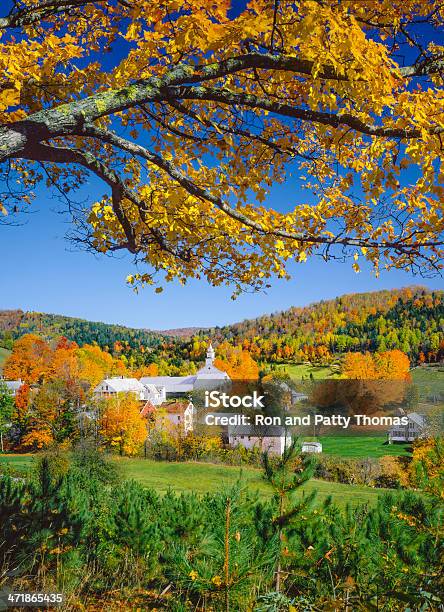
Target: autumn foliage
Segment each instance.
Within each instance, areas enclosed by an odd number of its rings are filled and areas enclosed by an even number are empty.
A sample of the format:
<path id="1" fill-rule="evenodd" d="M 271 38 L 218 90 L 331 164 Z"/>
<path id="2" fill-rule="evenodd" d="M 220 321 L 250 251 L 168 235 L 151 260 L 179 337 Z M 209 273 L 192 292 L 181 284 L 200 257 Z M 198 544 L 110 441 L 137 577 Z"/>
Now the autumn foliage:
<path id="1" fill-rule="evenodd" d="M 117 396 L 109 398 L 104 401 L 100 411 L 100 432 L 107 447 L 113 449 L 117 449 L 121 455 L 126 455 L 130 456 L 138 453 L 147 437 L 147 425 L 146 420 L 140 413 L 140 402 L 131 394 L 117 394 Z"/>
<path id="2" fill-rule="evenodd" d="M 222 343 L 218 348 L 217 354 L 219 355 L 215 360 L 214 365 L 221 370 L 226 372 L 232 380 L 257 380 L 259 373 L 258 365 L 249 352 L 239 347 L 234 347 L 227 343 Z"/>
<path id="3" fill-rule="evenodd" d="M 25 334 L 14 343 L 13 351 L 5 363 L 3 370 L 5 378 L 15 380 L 20 379 L 29 385 L 44 381 L 57 380 L 64 380 L 67 384 L 79 382 L 83 382 L 92 387 L 96 386 L 105 376 L 122 375 L 126 373 L 126 366 L 119 358 L 115 358 L 108 352 L 95 345 L 85 345 L 80 348 L 74 343 L 62 338 L 49 343 L 34 334 Z"/>
<path id="4" fill-rule="evenodd" d="M 96 202 L 83 214 L 74 206 L 72 239 L 99 254 L 127 250 L 140 265 L 127 281 L 133 285 L 156 283 L 160 274 L 166 281 L 205 277 L 212 285 L 232 284 L 236 294 L 246 288 L 265 289 L 271 277 L 288 278 L 288 260 L 301 263 L 320 253 L 327 260 L 336 254 L 348 256 L 356 273 L 369 261 L 377 275 L 383 266 L 432 273 L 442 268 L 443 216 L 442 134 L 444 129 L 442 57 L 443 7 L 440 0 L 358 0 L 338 2 L 252 0 L 247 3 L 200 0 L 113 0 L 105 3 L 95 0 L 19 0 L 0 12 L 0 161 L 19 189 L 4 192 L 0 209 L 13 216 L 27 209 L 36 190 L 43 184 L 68 198 L 93 175 L 104 184 Z M 267 198 L 273 185 L 285 182 L 291 174 L 295 193 L 277 211 Z M 104 60 L 104 51 L 115 50 Z"/>
<path id="5" fill-rule="evenodd" d="M 13 352 L 4 365 L 3 370 L 4 376 L 9 379 L 15 380 L 20 379 L 29 384 L 33 384 L 39 382 L 45 374 L 49 371 L 51 362 L 52 352 L 48 344 L 41 338 L 33 334 L 26 334 L 16 341 Z"/>
<path id="6" fill-rule="evenodd" d="M 401 350 L 393 350 L 375 354 L 367 353 L 347 353 L 344 358 L 342 371 L 346 378 L 362 380 L 409 380 L 409 375 L 410 363 L 408 357 Z"/>

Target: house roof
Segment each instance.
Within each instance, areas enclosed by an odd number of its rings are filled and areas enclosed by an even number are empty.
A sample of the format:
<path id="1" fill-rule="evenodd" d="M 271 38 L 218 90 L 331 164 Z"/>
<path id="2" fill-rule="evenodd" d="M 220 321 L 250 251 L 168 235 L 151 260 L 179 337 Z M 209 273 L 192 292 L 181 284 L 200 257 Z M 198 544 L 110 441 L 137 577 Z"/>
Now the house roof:
<path id="1" fill-rule="evenodd" d="M 413 412 L 406 415 L 409 420 L 410 421 L 416 424 L 419 428 L 423 429 L 426 427 L 427 421 L 427 420 L 425 415 L 414 412 Z M 390 432 L 397 431 L 401 428 L 407 426 L 403 425 L 393 425 L 389 430 Z"/>
<path id="2" fill-rule="evenodd" d="M 23 380 L 15 380 L 13 381 L 0 379 L 0 385 L 5 385 L 8 390 L 12 392 L 14 392 L 18 391 L 23 384 Z"/>
<path id="3" fill-rule="evenodd" d="M 239 436 L 262 437 L 275 437 L 290 436 L 290 433 L 284 427 L 280 426 L 262 426 L 240 425 L 228 425 L 228 434 L 231 436 Z"/>
<path id="4" fill-rule="evenodd" d="M 143 407 L 140 412 L 140 415 L 144 417 L 150 416 L 156 412 L 156 409 L 154 405 L 149 401 L 147 401 Z"/>
<path id="5" fill-rule="evenodd" d="M 159 391 L 158 386 L 149 383 L 145 384 L 142 383 L 143 385 L 149 393 L 155 395 L 159 393 Z"/>
<path id="6" fill-rule="evenodd" d="M 98 390 L 101 385 L 105 384 L 117 393 L 124 392 L 134 392 L 141 393 L 145 392 L 145 388 L 143 384 L 139 382 L 136 378 L 112 377 L 103 380 L 96 388 Z"/>
<path id="7" fill-rule="evenodd" d="M 194 387 L 194 383 L 196 379 L 196 375 L 192 375 L 188 376 L 178 376 L 174 377 L 166 376 L 144 377 L 140 378 L 140 383 L 146 386 L 150 385 L 154 385 L 157 387 L 165 387 L 166 392 L 171 393 L 184 393 L 192 391 Z"/>
<path id="8" fill-rule="evenodd" d="M 193 404 L 189 401 L 185 401 L 181 402 L 173 402 L 169 404 L 166 404 L 162 405 L 162 409 L 165 409 L 168 414 L 180 414 L 182 415 L 189 406 L 193 406 Z"/>
<path id="9" fill-rule="evenodd" d="M 424 427 L 426 423 L 426 416 L 415 412 L 412 413 L 408 413 L 407 416 L 408 418 L 419 426 Z"/>

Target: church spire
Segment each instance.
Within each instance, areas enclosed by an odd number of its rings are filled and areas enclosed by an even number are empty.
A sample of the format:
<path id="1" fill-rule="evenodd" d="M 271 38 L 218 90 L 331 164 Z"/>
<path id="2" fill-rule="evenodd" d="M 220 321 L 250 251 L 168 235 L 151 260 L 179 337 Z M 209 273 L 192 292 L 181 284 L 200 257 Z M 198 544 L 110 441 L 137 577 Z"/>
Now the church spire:
<path id="1" fill-rule="evenodd" d="M 206 362 L 206 366 L 212 366 L 215 358 L 215 353 L 210 340 L 210 343 L 207 349 Z"/>

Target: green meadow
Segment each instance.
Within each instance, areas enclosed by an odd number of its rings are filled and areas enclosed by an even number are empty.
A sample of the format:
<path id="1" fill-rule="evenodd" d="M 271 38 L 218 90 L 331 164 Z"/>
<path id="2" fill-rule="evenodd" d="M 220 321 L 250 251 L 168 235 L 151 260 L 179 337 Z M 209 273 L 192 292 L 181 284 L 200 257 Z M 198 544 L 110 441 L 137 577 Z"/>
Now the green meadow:
<path id="1" fill-rule="evenodd" d="M 299 381 L 303 379 L 308 379 L 311 377 L 316 380 L 340 378 L 340 374 L 336 371 L 327 366 L 316 366 L 308 364 L 293 364 L 289 363 L 287 364 L 278 364 L 276 367 L 281 370 L 285 370 L 288 375 L 293 379 Z"/>
<path id="2" fill-rule="evenodd" d="M 244 487 L 251 491 L 256 491 L 262 496 L 267 496 L 271 494 L 268 484 L 263 480 L 261 470 L 249 467 L 242 468 L 202 463 L 189 462 L 185 463 L 159 462 L 137 458 L 120 458 L 114 457 L 113 460 L 124 478 L 133 479 L 160 493 L 165 493 L 170 489 L 176 492 L 193 492 L 200 494 L 219 491 L 223 488 L 232 486 L 239 482 Z M 317 500 L 321 502 L 331 495 L 334 501 L 339 505 L 367 503 L 374 504 L 382 490 L 363 486 L 348 485 L 312 479 L 300 489 L 299 495 L 307 495 L 316 489 L 318 493 Z M 35 463 L 37 455 L 0 455 L 0 473 L 4 467 L 9 466 L 13 469 L 16 476 L 20 473 L 25 474 Z"/>
<path id="3" fill-rule="evenodd" d="M 10 353 L 10 351 L 9 350 L 2 347 L 0 347 L 0 372 L 1 372 L 3 365 L 4 361 L 6 360 Z"/>
<path id="4" fill-rule="evenodd" d="M 338 435 L 336 436 L 320 436 L 319 439 L 323 446 L 323 453 L 327 455 L 332 455 L 351 458 L 368 458 L 366 457 L 376 458 L 389 455 L 392 456 L 403 456 L 411 454 L 411 444 L 386 444 L 386 436 L 368 436 Z"/>

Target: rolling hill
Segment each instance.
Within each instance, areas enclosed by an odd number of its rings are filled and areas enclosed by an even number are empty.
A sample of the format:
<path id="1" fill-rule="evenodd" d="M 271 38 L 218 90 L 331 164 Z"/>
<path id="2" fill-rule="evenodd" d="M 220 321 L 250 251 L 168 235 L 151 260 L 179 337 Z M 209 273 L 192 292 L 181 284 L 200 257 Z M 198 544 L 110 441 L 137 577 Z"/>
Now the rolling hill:
<path id="1" fill-rule="evenodd" d="M 257 360 L 280 363 L 327 362 L 334 355 L 350 351 L 378 351 L 397 349 L 404 351 L 414 364 L 424 354 L 426 361 L 437 361 L 444 358 L 444 292 L 416 286 L 390 290 L 344 295 L 331 300 L 325 300 L 303 307 L 293 307 L 287 310 L 226 326 L 208 329 L 196 328 L 181 328 L 164 331 L 154 331 L 85 320 L 61 315 L 13 310 L 0 310 L 0 347 L 10 349 L 14 340 L 26 333 L 35 333 L 48 340 L 63 336 L 81 345 L 95 343 L 110 350 L 141 351 L 152 360 L 155 356 L 175 360 L 178 366 L 185 360 L 199 361 L 202 357 L 195 344 L 203 343 L 210 337 L 217 345 L 225 341 L 249 350 Z"/>
<path id="2" fill-rule="evenodd" d="M 422 351 L 434 361 L 439 358 L 439 352 L 444 353 L 444 291 L 431 291 L 424 287 L 417 286 L 398 289 L 346 295 L 312 304 L 305 307 L 293 307 L 287 310 L 215 329 L 211 333 L 218 341 L 227 340 L 234 344 L 242 344 L 246 348 L 254 345 L 256 353 L 266 360 L 303 362 L 318 357 L 322 360 L 322 351 L 310 350 L 321 347 L 332 354 L 350 351 L 382 351 L 390 349 L 400 349 L 416 361 Z"/>
<path id="3" fill-rule="evenodd" d="M 146 347 L 156 347 L 165 340 L 165 335 L 145 329 L 128 328 L 122 325 L 88 321 L 83 319 L 61 315 L 35 312 L 25 312 L 21 310 L 0 310 L 0 345 L 3 338 L 3 346 L 8 347 L 8 341 L 12 341 L 26 333 L 34 333 L 48 340 L 63 336 L 79 345 L 96 343 L 102 347 L 112 347 L 115 342 L 127 343 L 131 348 L 137 348 L 142 345 Z"/>

